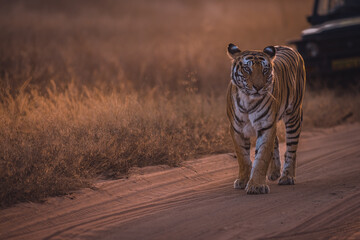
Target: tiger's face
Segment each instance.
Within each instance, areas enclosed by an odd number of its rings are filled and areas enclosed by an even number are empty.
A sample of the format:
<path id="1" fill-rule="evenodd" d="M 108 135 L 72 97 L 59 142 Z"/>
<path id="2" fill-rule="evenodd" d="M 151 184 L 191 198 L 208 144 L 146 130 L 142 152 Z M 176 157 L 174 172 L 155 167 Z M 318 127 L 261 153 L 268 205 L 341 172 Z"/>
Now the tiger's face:
<path id="1" fill-rule="evenodd" d="M 233 44 L 229 44 L 228 49 L 228 53 L 233 61 L 231 75 L 232 82 L 236 85 L 246 94 L 253 97 L 259 97 L 265 95 L 269 91 L 272 86 L 273 80 L 273 60 L 275 56 L 276 51 L 273 46 L 269 46 L 264 49 L 263 52 L 259 51 L 240 51 L 238 47 Z"/>

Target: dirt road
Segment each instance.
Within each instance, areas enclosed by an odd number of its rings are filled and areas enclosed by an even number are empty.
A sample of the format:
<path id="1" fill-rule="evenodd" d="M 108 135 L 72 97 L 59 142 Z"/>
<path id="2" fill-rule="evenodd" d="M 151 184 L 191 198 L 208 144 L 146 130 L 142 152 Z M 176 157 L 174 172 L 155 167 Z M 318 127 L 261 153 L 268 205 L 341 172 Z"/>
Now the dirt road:
<path id="1" fill-rule="evenodd" d="M 25 203 L 0 211 L 0 239 L 269 239 L 360 239 L 360 124 L 304 133 L 301 140 L 298 158 L 297 181 L 295 186 L 279 186 L 275 183 L 270 183 L 271 193 L 266 195 L 246 195 L 244 191 L 232 189 L 232 183 L 236 176 L 237 168 L 237 160 L 227 154 L 213 156 L 185 162 L 181 168 L 169 168 L 165 166 L 135 169 L 128 179 L 100 182 L 96 184 L 97 190 L 85 189 L 65 197 L 51 198 L 45 204 Z M 279 147 L 284 152 L 284 144 Z"/>

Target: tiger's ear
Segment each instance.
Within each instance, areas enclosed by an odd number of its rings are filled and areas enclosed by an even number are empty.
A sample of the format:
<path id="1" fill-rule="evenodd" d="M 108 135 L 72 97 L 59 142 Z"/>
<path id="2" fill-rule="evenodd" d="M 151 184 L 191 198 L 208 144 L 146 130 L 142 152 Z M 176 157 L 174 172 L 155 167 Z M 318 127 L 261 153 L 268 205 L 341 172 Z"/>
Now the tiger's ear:
<path id="1" fill-rule="evenodd" d="M 263 52 L 265 53 L 272 58 L 275 56 L 276 52 L 276 50 L 274 46 L 268 46 L 264 48 Z"/>
<path id="2" fill-rule="evenodd" d="M 235 58 L 237 54 L 241 52 L 237 46 L 231 43 L 228 45 L 228 49 L 227 47 L 229 58 L 230 56 L 233 60 Z"/>

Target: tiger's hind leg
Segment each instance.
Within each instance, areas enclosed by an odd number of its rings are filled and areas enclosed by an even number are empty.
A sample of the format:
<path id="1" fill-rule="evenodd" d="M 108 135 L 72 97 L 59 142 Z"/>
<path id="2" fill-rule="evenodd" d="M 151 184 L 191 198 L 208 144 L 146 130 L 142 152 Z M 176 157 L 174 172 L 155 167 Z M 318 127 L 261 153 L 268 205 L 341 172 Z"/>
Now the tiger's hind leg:
<path id="1" fill-rule="evenodd" d="M 281 165 L 279 151 L 279 145 L 278 138 L 276 135 L 275 139 L 274 150 L 272 160 L 271 159 L 268 169 L 268 173 L 267 173 L 269 181 L 274 181 L 278 179 L 280 176 L 280 171 Z"/>
<path id="2" fill-rule="evenodd" d="M 231 136 L 232 136 L 235 149 L 237 157 L 239 168 L 238 178 L 235 180 L 234 184 L 234 188 L 237 189 L 244 189 L 249 181 L 250 173 L 252 167 L 252 163 L 250 159 L 250 139 L 243 136 L 243 134 L 240 134 L 234 131 L 231 131 Z"/>
<path id="3" fill-rule="evenodd" d="M 296 152 L 298 147 L 299 139 L 301 130 L 302 114 L 302 110 L 300 109 L 291 116 L 285 119 L 286 135 L 286 149 L 284 165 L 283 169 L 282 174 L 279 180 L 279 185 L 294 185 L 295 183 L 296 156 Z"/>

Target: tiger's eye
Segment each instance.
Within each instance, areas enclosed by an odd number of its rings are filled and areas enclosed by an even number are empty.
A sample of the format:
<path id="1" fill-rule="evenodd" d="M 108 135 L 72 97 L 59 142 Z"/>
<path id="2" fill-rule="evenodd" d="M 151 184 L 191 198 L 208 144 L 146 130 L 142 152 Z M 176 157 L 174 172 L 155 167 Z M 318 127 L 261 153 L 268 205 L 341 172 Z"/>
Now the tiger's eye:
<path id="1" fill-rule="evenodd" d="M 250 73 L 251 69 L 250 71 L 250 68 L 245 66 L 244 69 L 247 73 Z"/>

